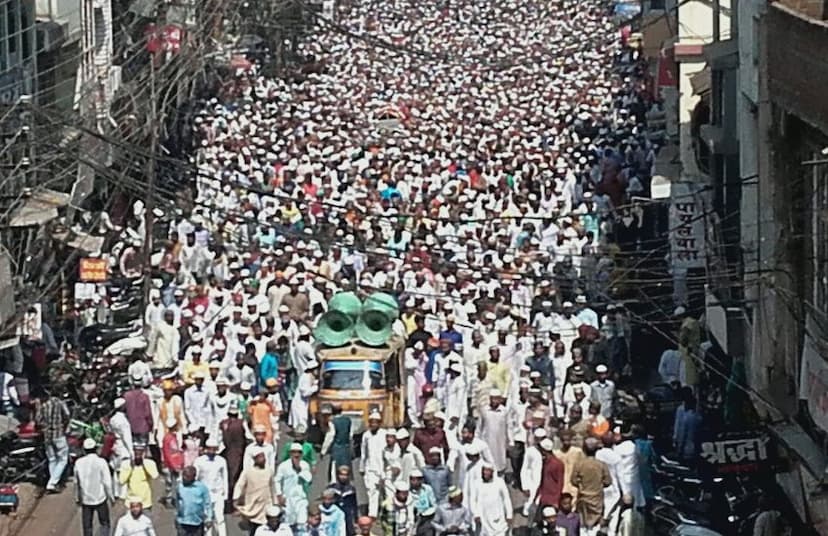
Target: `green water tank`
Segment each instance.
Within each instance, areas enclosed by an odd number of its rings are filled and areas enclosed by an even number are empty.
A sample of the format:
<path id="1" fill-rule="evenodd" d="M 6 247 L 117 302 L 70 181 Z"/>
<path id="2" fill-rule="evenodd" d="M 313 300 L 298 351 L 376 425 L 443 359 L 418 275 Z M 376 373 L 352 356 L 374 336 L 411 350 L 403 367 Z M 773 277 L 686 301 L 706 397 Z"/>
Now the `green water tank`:
<path id="1" fill-rule="evenodd" d="M 392 334 L 392 324 L 399 315 L 399 309 L 396 299 L 389 294 L 378 292 L 368 296 L 362 306 L 362 311 L 354 329 L 356 335 L 360 341 L 367 345 L 378 346 L 385 344 Z"/>
<path id="2" fill-rule="evenodd" d="M 334 295 L 328 303 L 328 311 L 321 316 L 314 330 L 314 336 L 317 341 L 328 346 L 342 346 L 350 341 L 354 333 L 354 329 L 362 309 L 362 302 L 354 292 L 341 292 Z"/>

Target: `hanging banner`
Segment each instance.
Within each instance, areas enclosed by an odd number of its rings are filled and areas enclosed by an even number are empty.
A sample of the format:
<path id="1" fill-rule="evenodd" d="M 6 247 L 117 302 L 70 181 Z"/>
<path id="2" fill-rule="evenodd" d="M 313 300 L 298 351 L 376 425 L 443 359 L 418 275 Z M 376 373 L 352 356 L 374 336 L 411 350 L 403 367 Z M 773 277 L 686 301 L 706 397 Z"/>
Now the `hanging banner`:
<path id="1" fill-rule="evenodd" d="M 673 45 L 662 49 L 659 55 L 657 71 L 657 80 L 659 88 L 665 87 L 678 88 L 678 70 L 675 58 L 675 51 Z"/>
<path id="2" fill-rule="evenodd" d="M 806 329 L 802 354 L 800 374 L 799 398 L 807 401 L 807 405 L 812 421 L 824 431 L 828 431 L 828 363 L 820 350 L 820 343 L 814 339 L 814 334 L 822 333 L 817 324 L 809 313 L 806 318 Z"/>
<path id="3" fill-rule="evenodd" d="M 703 268 L 705 264 L 705 251 L 706 247 L 705 236 L 705 212 L 703 200 L 698 193 L 699 187 L 696 183 L 684 181 L 671 183 L 671 199 L 669 213 L 669 235 L 671 250 L 671 262 L 673 268 L 680 269 Z"/>
<path id="4" fill-rule="evenodd" d="M 108 264 L 107 260 L 95 258 L 84 258 L 80 260 L 79 279 L 84 282 L 103 282 L 107 280 L 108 276 L 107 272 Z"/>

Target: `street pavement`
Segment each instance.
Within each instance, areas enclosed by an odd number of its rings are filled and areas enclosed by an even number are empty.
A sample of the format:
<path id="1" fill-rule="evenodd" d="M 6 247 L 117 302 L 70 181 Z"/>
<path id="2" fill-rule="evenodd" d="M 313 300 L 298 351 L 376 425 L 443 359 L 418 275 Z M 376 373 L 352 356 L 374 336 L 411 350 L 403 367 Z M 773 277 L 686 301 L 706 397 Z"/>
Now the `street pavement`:
<path id="1" fill-rule="evenodd" d="M 64 491 L 58 494 L 43 496 L 29 518 L 23 523 L 17 534 L 24 536 L 67 536 L 81 534 L 81 522 L 80 507 L 75 504 L 74 499 L 73 482 L 68 482 Z M 158 536 L 168 536 L 175 535 L 175 510 L 167 508 L 158 502 L 164 491 L 163 478 L 158 478 L 152 491 L 156 504 L 149 513 L 155 527 Z M 329 458 L 325 457 L 317 463 L 311 490 L 311 502 L 319 498 L 321 493 L 328 483 Z M 228 536 L 240 536 L 248 534 L 242 525 L 242 520 L 238 516 L 228 515 L 226 521 Z M 520 508 L 523 503 L 523 496 L 519 492 L 512 490 L 512 499 L 515 510 L 515 527 L 526 527 L 526 519 L 520 515 Z M 355 485 L 357 489 L 358 499 L 362 509 L 366 509 L 367 501 L 363 482 L 358 472 L 355 472 Z M 113 530 L 118 519 L 127 511 L 121 502 L 111 508 L 110 514 Z M 378 522 L 374 532 L 379 534 Z M 353 465 L 356 470 L 356 460 Z M 97 520 L 95 525 L 97 534 Z"/>

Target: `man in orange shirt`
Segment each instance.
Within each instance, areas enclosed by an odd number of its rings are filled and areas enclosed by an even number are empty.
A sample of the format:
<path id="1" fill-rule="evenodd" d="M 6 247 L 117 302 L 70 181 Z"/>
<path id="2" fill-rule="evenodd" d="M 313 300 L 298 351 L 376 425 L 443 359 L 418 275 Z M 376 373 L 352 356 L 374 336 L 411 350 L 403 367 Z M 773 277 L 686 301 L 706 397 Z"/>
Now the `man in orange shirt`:
<path id="1" fill-rule="evenodd" d="M 268 391 L 262 390 L 254 400 L 252 400 L 248 407 L 248 415 L 250 419 L 251 428 L 255 428 L 260 425 L 265 428 L 266 432 L 265 443 L 272 443 L 273 437 L 272 421 L 278 421 L 280 415 L 278 409 L 274 407 L 268 399 Z M 269 380 L 276 380 L 272 378 Z"/>

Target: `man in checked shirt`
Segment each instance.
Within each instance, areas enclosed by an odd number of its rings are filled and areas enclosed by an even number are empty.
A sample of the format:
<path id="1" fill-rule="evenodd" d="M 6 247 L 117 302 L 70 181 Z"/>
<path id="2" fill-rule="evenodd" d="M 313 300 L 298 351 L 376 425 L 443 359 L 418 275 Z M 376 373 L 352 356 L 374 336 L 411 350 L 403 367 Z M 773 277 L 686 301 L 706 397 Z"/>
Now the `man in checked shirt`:
<path id="1" fill-rule="evenodd" d="M 66 435 L 70 414 L 66 405 L 61 399 L 53 397 L 44 391 L 39 396 L 40 403 L 37 409 L 36 422 L 44 437 L 45 447 L 48 460 L 49 478 L 46 488 L 46 493 L 58 493 L 61 479 L 68 462 L 69 450 Z"/>

